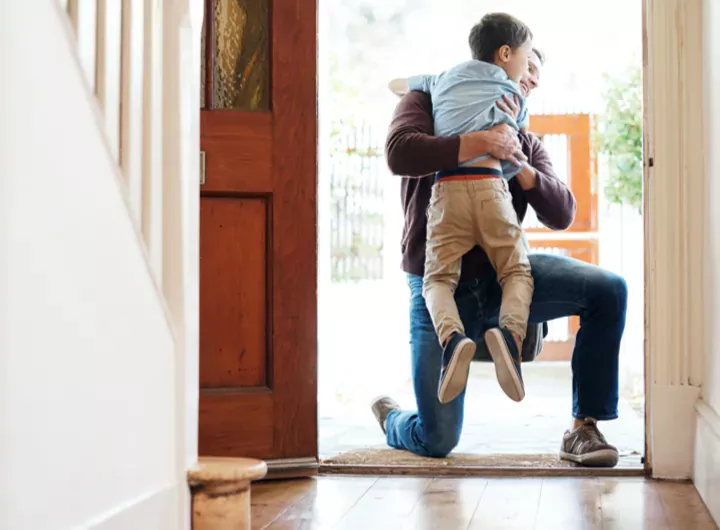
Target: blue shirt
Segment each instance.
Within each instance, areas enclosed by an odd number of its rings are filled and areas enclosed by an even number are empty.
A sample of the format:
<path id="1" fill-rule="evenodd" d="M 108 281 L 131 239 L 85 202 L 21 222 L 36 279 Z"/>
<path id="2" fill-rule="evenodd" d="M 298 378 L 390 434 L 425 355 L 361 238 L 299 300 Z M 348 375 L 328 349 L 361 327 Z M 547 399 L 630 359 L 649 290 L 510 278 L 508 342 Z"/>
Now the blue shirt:
<path id="1" fill-rule="evenodd" d="M 493 64 L 481 61 L 472 60 L 456 66 L 436 76 L 428 75 L 409 77 L 408 88 L 425 92 L 430 94 L 433 107 L 435 134 L 442 136 L 453 136 L 486 129 L 504 123 L 518 130 L 528 126 L 528 113 L 525 100 L 518 85 L 510 80 L 503 69 Z M 512 98 L 517 94 L 520 104 L 520 110 L 517 121 L 497 107 L 496 102 L 506 94 Z M 521 169 L 509 162 L 501 161 L 503 176 L 508 180 L 516 175 Z M 489 154 L 463 163 L 465 165 L 489 158 Z"/>

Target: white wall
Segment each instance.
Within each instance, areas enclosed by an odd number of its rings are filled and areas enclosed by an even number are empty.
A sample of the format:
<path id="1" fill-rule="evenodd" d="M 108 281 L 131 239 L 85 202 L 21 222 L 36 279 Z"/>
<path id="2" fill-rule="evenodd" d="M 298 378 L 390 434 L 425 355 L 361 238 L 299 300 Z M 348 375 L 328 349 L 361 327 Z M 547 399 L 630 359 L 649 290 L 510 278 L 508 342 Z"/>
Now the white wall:
<path id="1" fill-rule="evenodd" d="M 0 28 L 0 268 L 0 523 L 2 530 L 79 528 L 156 529 L 178 528 L 178 504 L 186 487 L 176 459 L 175 357 L 170 328 L 143 254 L 141 240 L 130 220 L 118 174 L 109 156 L 89 91 L 85 87 L 62 16 L 53 2 L 4 2 Z"/>
<path id="2" fill-rule="evenodd" d="M 698 406 L 698 417 L 695 448 L 696 457 L 694 479 L 700 493 L 716 521 L 720 521 L 720 282 L 718 278 L 720 263 L 720 212 L 717 207 L 720 202 L 720 153 L 717 148 L 720 142 L 720 4 L 715 0 L 704 0 L 703 26 L 703 92 L 706 157 L 705 163 L 708 179 L 708 199 L 707 250 L 705 254 L 705 282 L 706 286 L 705 307 L 706 344 L 704 362 L 704 376 L 701 401 Z"/>

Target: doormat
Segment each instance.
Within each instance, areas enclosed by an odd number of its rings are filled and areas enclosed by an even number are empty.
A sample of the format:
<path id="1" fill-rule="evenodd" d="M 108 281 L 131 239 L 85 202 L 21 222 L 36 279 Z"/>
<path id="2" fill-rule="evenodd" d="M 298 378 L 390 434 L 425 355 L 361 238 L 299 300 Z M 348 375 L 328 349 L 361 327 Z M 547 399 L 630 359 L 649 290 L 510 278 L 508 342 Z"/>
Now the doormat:
<path id="1" fill-rule="evenodd" d="M 639 457 L 621 456 L 618 466 L 612 469 L 604 468 L 587 468 L 559 459 L 558 454 L 486 454 L 452 453 L 448 457 L 439 459 L 417 456 L 410 452 L 391 449 L 375 449 L 365 448 L 346 452 L 320 461 L 321 473 L 363 473 L 373 470 L 395 474 L 417 474 L 428 473 L 442 475 L 488 474 L 511 474 L 537 471 L 541 474 L 563 475 L 567 474 L 638 475 L 644 471 Z"/>
<path id="2" fill-rule="evenodd" d="M 536 454 L 532 455 L 514 454 L 486 454 L 452 453 L 447 457 L 442 459 L 422 457 L 406 451 L 390 449 L 358 449 L 340 454 L 322 461 L 322 464 L 349 465 L 361 465 L 429 467 L 532 467 L 577 467 L 572 463 L 560 460 L 557 454 Z"/>

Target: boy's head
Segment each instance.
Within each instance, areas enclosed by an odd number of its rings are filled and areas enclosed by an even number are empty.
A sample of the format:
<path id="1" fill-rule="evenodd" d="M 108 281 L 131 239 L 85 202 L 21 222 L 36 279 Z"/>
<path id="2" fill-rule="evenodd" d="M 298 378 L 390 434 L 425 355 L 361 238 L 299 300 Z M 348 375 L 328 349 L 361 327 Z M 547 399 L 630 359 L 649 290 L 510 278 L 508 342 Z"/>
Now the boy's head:
<path id="1" fill-rule="evenodd" d="M 495 64 L 505 70 L 511 80 L 518 82 L 526 71 L 528 67 L 528 56 L 532 51 L 532 33 L 526 25 L 514 17 L 504 13 L 491 13 L 484 16 L 479 23 L 474 26 L 470 32 L 469 41 L 473 59 Z"/>

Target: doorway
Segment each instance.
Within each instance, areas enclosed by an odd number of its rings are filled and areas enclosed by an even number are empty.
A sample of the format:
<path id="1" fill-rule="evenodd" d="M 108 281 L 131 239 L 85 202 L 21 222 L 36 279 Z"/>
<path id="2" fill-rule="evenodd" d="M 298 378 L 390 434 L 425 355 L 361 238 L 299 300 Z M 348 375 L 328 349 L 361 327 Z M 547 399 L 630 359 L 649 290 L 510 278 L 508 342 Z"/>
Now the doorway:
<path id="1" fill-rule="evenodd" d="M 319 69 L 315 55 L 316 21 L 313 3 L 298 9 L 281 3 L 269 4 L 253 0 L 207 0 L 203 37 L 202 104 L 201 251 L 200 454 L 259 457 L 280 468 L 313 469 L 320 459 L 332 459 L 347 451 L 384 448 L 383 436 L 369 411 L 367 397 L 390 392 L 407 408 L 413 407 L 409 365 L 407 287 L 398 261 L 403 218 L 399 206 L 399 179 L 389 176 L 382 156 L 385 132 L 395 101 L 385 89 L 388 78 L 413 72 L 438 71 L 466 57 L 462 31 L 435 44 L 424 37 L 435 25 L 474 20 L 478 11 L 502 10 L 524 15 L 548 57 L 541 88 L 533 97 L 534 131 L 543 137 L 558 172 L 575 193 L 579 205 L 575 225 L 565 234 L 548 233 L 530 215 L 525 226 L 534 249 L 567 255 L 612 269 L 628 279 L 631 296 L 623 353 L 621 417 L 630 423 L 608 422 L 605 434 L 619 445 L 628 468 L 639 468 L 643 452 L 642 333 L 642 222 L 635 200 L 641 196 L 642 170 L 628 187 L 613 174 L 610 152 L 600 151 L 602 117 L 610 104 L 613 84 L 631 95 L 642 88 L 632 84 L 640 65 L 640 4 L 618 24 L 591 24 L 613 30 L 602 34 L 604 48 L 590 57 L 560 40 L 537 4 L 517 1 L 486 2 L 487 7 L 454 0 L 454 9 L 433 12 L 434 1 L 320 3 Z M 577 322 L 552 322 L 542 357 L 524 369 L 535 397 L 519 408 L 508 408 L 492 379 L 492 365 L 474 364 L 470 392 L 482 397 L 483 407 L 468 404 L 461 453 L 492 455 L 547 455 L 555 452 L 569 420 L 569 354 Z M 569 20 L 594 18 L 568 0 L 561 7 Z M 319 74 L 319 136 L 315 113 L 315 71 Z M 344 13 L 340 20 L 331 20 L 335 8 Z M 498 448 L 501 438 L 516 444 Z M 375 370 L 381 358 L 386 369 Z M 398 48 L 397 35 L 407 44 Z"/>
<path id="2" fill-rule="evenodd" d="M 565 233 L 550 232 L 530 212 L 524 224 L 533 251 L 563 255 L 604 267 L 624 277 L 629 286 L 628 317 L 620 357 L 620 419 L 602 424 L 603 433 L 621 450 L 621 468 L 642 470 L 645 440 L 643 325 L 644 307 L 642 189 L 642 4 L 580 5 L 569 0 L 538 2 L 515 0 L 472 2 L 457 0 L 440 4 L 430 1 L 320 1 L 319 74 L 320 133 L 319 138 L 319 455 L 329 465 L 418 464 L 386 449 L 384 437 L 368 408 L 371 397 L 388 393 L 409 411 L 415 408 L 410 372 L 408 288 L 399 262 L 403 220 L 400 205 L 400 178 L 390 175 L 383 157 L 385 135 L 396 101 L 386 88 L 388 80 L 417 73 L 439 72 L 467 58 L 467 32 L 483 12 L 511 12 L 529 24 L 547 58 L 540 87 L 530 98 L 531 130 L 544 141 L 557 174 L 574 193 L 578 206 L 574 223 Z M 471 369 L 462 440 L 454 453 L 493 465 L 513 465 L 552 466 L 563 432 L 569 426 L 571 405 L 571 355 L 579 320 L 572 318 L 551 322 L 541 356 L 523 367 L 529 395 L 520 406 L 508 401 L 496 385 L 492 364 L 475 363 Z M 441 39 L 431 39 L 439 27 L 458 28 Z M 567 30 L 556 31 L 560 12 Z M 612 14 L 623 11 L 622 22 Z"/>

